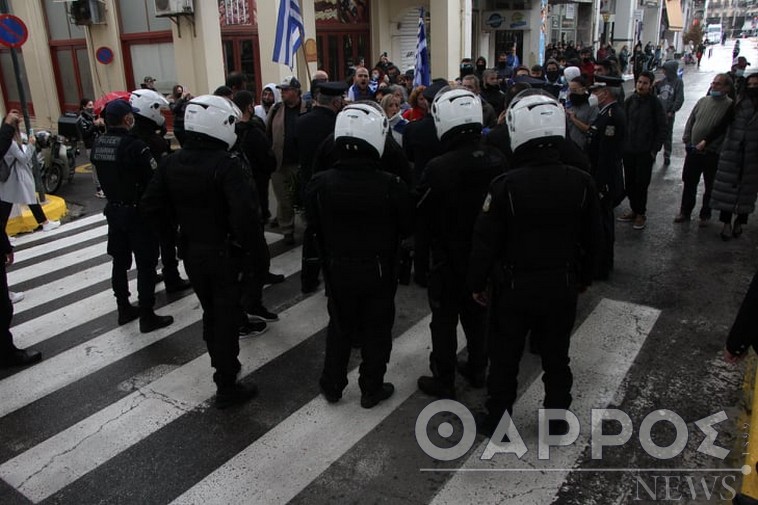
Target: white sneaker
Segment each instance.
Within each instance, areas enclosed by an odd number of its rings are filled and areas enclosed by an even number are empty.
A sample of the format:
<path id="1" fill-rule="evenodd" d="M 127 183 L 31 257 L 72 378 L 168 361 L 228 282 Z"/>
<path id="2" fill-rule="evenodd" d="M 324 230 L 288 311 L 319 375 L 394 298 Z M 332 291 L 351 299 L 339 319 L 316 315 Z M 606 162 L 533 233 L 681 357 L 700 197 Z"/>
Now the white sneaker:
<path id="1" fill-rule="evenodd" d="M 101 199 L 105 199 L 106 197 L 106 196 L 102 190 L 97 190 L 95 194 L 95 197 Z"/>
<path id="2" fill-rule="evenodd" d="M 8 239 L 11 244 L 14 244 L 16 242 L 17 238 L 14 236 L 8 236 Z"/>
<path id="3" fill-rule="evenodd" d="M 57 221 L 50 220 L 45 223 L 42 226 L 43 231 L 51 231 L 59 227 L 61 222 Z"/>
<path id="4" fill-rule="evenodd" d="M 15 292 L 9 291 L 8 294 L 11 302 L 15 304 L 25 299 L 25 293 L 23 292 Z"/>

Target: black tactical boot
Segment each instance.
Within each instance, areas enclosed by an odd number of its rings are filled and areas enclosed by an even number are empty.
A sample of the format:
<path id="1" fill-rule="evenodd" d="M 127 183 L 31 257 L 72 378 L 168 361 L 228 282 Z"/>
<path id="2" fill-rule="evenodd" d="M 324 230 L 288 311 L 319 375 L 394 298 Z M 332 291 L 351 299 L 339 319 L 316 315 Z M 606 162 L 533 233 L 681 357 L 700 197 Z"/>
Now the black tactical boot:
<path id="1" fill-rule="evenodd" d="M 418 388 L 423 392 L 428 395 L 443 399 L 455 399 L 456 395 L 454 384 L 436 377 L 430 376 L 421 376 L 417 382 Z"/>
<path id="2" fill-rule="evenodd" d="M 136 307 L 127 302 L 123 303 L 118 303 L 118 324 L 123 325 L 128 323 L 136 319 L 140 316 L 139 308 Z"/>
<path id="3" fill-rule="evenodd" d="M 141 333 L 148 333 L 167 326 L 173 323 L 173 316 L 161 316 L 154 313 L 152 309 L 140 309 L 140 320 L 139 324 Z"/>
<path id="4" fill-rule="evenodd" d="M 248 385 L 239 383 L 235 383 L 228 386 L 219 386 L 217 389 L 217 393 L 214 404 L 216 408 L 222 410 L 245 402 L 257 396 L 258 392 L 258 388 L 254 384 Z"/>
<path id="5" fill-rule="evenodd" d="M 389 383 L 383 383 L 380 389 L 372 393 L 364 393 L 361 397 L 361 406 L 364 408 L 369 409 L 375 406 L 382 401 L 388 399 L 393 394 L 395 389 L 393 384 Z"/>

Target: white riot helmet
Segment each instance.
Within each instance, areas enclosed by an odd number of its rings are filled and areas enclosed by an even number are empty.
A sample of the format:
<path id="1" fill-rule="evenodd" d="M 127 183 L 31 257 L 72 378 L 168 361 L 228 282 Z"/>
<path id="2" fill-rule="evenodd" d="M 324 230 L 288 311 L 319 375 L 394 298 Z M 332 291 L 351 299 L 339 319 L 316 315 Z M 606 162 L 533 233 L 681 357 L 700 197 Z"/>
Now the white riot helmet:
<path id="1" fill-rule="evenodd" d="M 185 131 L 205 135 L 224 142 L 231 148 L 236 143 L 237 137 L 235 130 L 235 124 L 242 114 L 238 107 L 232 102 L 224 97 L 212 95 L 204 95 L 194 98 L 189 102 L 185 110 Z"/>
<path id="2" fill-rule="evenodd" d="M 506 113 L 506 122 L 510 138 L 510 145 L 512 152 L 529 141 L 554 137 L 566 138 L 566 118 L 563 106 L 551 95 L 542 90 L 536 89 L 528 89 L 521 92 L 514 97 Z"/>
<path id="3" fill-rule="evenodd" d="M 160 127 L 164 125 L 165 119 L 160 110 L 169 107 L 169 101 L 161 94 L 153 90 L 147 89 L 140 89 L 132 92 L 129 101 L 132 107 L 138 110 L 137 114 L 151 120 Z"/>
<path id="4" fill-rule="evenodd" d="M 431 112 L 433 117 L 438 139 L 442 141 L 446 135 L 465 132 L 480 133 L 483 125 L 483 112 L 480 99 L 472 92 L 464 88 L 448 88 L 440 91 L 436 96 L 431 107 Z"/>
<path id="5" fill-rule="evenodd" d="M 339 148 L 352 152 L 364 151 L 379 158 L 383 155 L 389 124 L 387 117 L 381 108 L 375 103 L 362 101 L 347 105 L 337 116 L 334 133 L 335 145 Z"/>

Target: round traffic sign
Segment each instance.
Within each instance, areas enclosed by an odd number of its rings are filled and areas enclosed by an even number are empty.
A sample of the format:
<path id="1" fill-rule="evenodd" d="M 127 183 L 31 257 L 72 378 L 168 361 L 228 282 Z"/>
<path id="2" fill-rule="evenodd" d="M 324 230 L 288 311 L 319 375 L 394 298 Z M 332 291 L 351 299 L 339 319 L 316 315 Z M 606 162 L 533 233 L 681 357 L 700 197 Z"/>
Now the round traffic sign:
<path id="1" fill-rule="evenodd" d="M 28 37 L 28 30 L 24 22 L 16 16 L 9 14 L 2 14 L 0 17 L 0 44 L 12 48 L 17 48 L 23 45 L 26 41 Z"/>
<path id="2" fill-rule="evenodd" d="M 103 46 L 98 48 L 96 52 L 96 58 L 99 63 L 107 65 L 111 63 L 114 58 L 114 54 L 112 50 L 107 47 Z"/>

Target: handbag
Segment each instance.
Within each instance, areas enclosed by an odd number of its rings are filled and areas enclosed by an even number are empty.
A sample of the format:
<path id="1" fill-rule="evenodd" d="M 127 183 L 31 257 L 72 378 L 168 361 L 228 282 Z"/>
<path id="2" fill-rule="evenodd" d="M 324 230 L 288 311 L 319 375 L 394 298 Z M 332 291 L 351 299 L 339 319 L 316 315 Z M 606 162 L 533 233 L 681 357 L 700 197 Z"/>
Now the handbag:
<path id="1" fill-rule="evenodd" d="M 15 158 L 13 162 L 10 166 L 7 163 L 4 158 L 0 158 L 0 182 L 6 182 L 9 178 L 13 168 L 16 162 Z"/>

